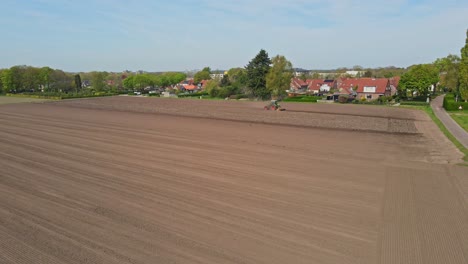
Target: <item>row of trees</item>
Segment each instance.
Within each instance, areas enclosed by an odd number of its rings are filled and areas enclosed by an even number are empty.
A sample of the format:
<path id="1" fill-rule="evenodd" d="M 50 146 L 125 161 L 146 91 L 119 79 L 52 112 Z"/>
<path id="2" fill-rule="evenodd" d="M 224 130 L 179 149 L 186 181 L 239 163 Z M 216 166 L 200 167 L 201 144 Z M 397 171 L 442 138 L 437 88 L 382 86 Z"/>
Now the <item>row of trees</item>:
<path id="1" fill-rule="evenodd" d="M 184 73 L 174 72 L 167 72 L 159 75 L 153 74 L 140 74 L 127 77 L 123 81 L 123 87 L 127 89 L 141 90 L 148 86 L 153 87 L 157 86 L 161 87 L 165 87 L 177 84 L 186 79 L 186 75 Z"/>
<path id="2" fill-rule="evenodd" d="M 14 66 L 8 69 L 0 69 L 0 93 L 36 93 L 40 92 L 49 93 L 77 93 L 85 91 L 98 92 L 117 92 L 124 89 L 131 89 L 140 90 L 148 86 L 160 86 L 165 87 L 176 84 L 186 79 L 185 73 L 169 72 L 161 74 L 141 74 L 133 75 L 117 73 L 112 73 L 96 71 L 76 74 L 66 72 L 48 67 Z"/>
<path id="3" fill-rule="evenodd" d="M 94 72 L 78 74 L 67 73 L 61 70 L 48 67 L 14 66 L 8 69 L 0 69 L 0 93 L 34 93 L 38 92 L 53 93 L 77 93 L 82 91 L 86 88 L 93 91 L 107 91 L 111 89 L 116 89 L 121 81 L 121 76 L 117 74 L 112 74 L 105 72 Z M 93 87 L 89 87 L 92 83 Z M 112 83 L 112 85 L 107 84 Z"/>
<path id="4" fill-rule="evenodd" d="M 13 66 L 12 68 L 0 70 L 0 93 L 12 92 L 16 93 L 25 92 L 48 91 L 66 91 L 74 89 L 76 87 L 73 75 L 68 74 L 60 70 L 56 70 L 46 67 L 39 68 L 28 66 Z"/>

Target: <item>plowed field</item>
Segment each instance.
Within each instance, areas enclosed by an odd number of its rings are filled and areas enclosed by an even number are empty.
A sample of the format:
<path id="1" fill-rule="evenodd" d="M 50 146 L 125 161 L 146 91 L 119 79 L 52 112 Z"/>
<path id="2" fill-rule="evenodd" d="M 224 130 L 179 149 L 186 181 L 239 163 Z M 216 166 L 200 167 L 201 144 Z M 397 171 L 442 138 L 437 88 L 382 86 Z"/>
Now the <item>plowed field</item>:
<path id="1" fill-rule="evenodd" d="M 263 103 L 114 97 L 35 104 L 0 105 L 0 263 L 302 263 L 422 263 L 468 263 L 468 167 L 456 166 L 462 156 L 422 112 L 382 107 L 296 104 L 284 104 L 289 112 L 270 112 L 262 110 Z"/>

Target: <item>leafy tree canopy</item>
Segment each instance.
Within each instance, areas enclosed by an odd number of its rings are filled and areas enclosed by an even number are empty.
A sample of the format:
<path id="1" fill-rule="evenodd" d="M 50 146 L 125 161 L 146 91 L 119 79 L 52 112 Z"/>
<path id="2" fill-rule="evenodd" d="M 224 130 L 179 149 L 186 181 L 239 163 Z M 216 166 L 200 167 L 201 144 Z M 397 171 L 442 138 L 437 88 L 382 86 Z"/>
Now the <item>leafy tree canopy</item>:
<path id="1" fill-rule="evenodd" d="M 211 78 L 210 73 L 211 75 L 211 69 L 209 67 L 205 67 L 202 71 L 197 72 L 194 76 L 194 82 L 197 83 L 201 82 L 203 80 L 210 80 Z"/>
<path id="2" fill-rule="evenodd" d="M 461 97 L 466 101 L 468 101 L 468 31 L 467 29 L 467 34 L 465 46 L 461 49 L 461 58 L 459 66 L 459 74 L 458 72 L 459 80 L 459 89 Z"/>
<path id="3" fill-rule="evenodd" d="M 271 68 L 266 76 L 266 86 L 270 94 L 275 98 L 280 98 L 286 95 L 286 90 L 289 89 L 291 81 L 293 77 L 293 68 L 291 63 L 284 56 L 276 55 L 272 60 L 272 64 L 273 64 Z"/>
<path id="4" fill-rule="evenodd" d="M 446 57 L 442 58 L 438 58 L 433 64 L 438 70 L 441 77 L 440 84 L 443 88 L 448 88 L 451 90 L 456 90 L 458 83 L 459 66 L 460 62 L 460 56 L 450 54 Z"/>
<path id="5" fill-rule="evenodd" d="M 411 66 L 407 72 L 401 76 L 401 79 L 399 84 L 399 88 L 405 96 L 407 91 L 411 92 L 416 91 L 422 95 L 429 95 L 429 89 L 431 85 L 436 85 L 439 80 L 439 73 L 436 67 L 432 64 L 421 64 L 417 65 Z"/>

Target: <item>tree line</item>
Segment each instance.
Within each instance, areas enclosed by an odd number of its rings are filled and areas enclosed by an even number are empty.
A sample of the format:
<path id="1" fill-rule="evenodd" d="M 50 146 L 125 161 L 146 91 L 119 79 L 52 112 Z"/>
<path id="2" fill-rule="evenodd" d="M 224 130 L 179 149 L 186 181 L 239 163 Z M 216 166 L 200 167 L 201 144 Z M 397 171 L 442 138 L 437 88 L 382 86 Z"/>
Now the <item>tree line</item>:
<path id="1" fill-rule="evenodd" d="M 58 69 L 53 69 L 49 67 L 14 66 L 7 69 L 0 69 L 0 93 L 69 93 L 92 92 L 110 92 L 117 93 L 123 90 L 141 90 L 148 86 L 159 86 L 164 87 L 176 84 L 186 79 L 186 74 L 177 72 L 170 72 L 159 74 L 153 74 L 145 73 L 141 74 L 125 73 L 113 73 L 97 71 L 82 73 L 68 73 Z"/>
<path id="2" fill-rule="evenodd" d="M 137 90 L 141 91 L 146 87 L 165 87 L 175 85 L 186 79 L 186 74 L 177 72 L 166 72 L 168 73 L 158 74 L 159 75 L 153 74 L 139 74 L 127 77 L 123 81 L 123 87 L 127 89 Z"/>

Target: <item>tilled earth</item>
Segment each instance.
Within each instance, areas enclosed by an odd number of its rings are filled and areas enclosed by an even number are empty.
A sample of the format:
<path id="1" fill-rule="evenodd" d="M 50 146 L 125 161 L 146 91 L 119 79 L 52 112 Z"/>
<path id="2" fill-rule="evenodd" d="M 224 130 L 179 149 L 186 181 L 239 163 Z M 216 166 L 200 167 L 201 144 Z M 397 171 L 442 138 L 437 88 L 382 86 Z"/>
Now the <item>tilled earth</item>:
<path id="1" fill-rule="evenodd" d="M 468 167 L 452 165 L 462 157 L 423 112 L 381 107 L 357 106 L 284 104 L 290 112 L 269 112 L 257 109 L 263 103 L 116 97 L 50 103 L 6 105 L 0 107 L 0 263 L 370 263 L 419 263 L 468 263 Z M 364 123 L 343 129 L 339 123 L 349 119 Z M 392 131 L 388 122 L 395 122 L 400 130 Z M 400 121 L 409 125 L 401 129 Z M 288 126 L 290 117 L 296 123 Z"/>
<path id="2" fill-rule="evenodd" d="M 263 110 L 264 102 L 234 101 L 187 99 L 154 98 L 123 96 L 110 97 L 96 99 L 60 101 L 55 104 L 75 107 L 112 110 L 163 114 L 170 115 L 200 117 L 225 120 L 245 121 L 281 125 L 336 129 L 359 130 L 371 132 L 411 133 L 418 133 L 413 121 L 415 117 L 413 112 L 387 107 L 358 106 L 350 105 L 345 106 L 339 105 L 293 103 L 281 103 L 288 111 L 280 112 Z"/>

